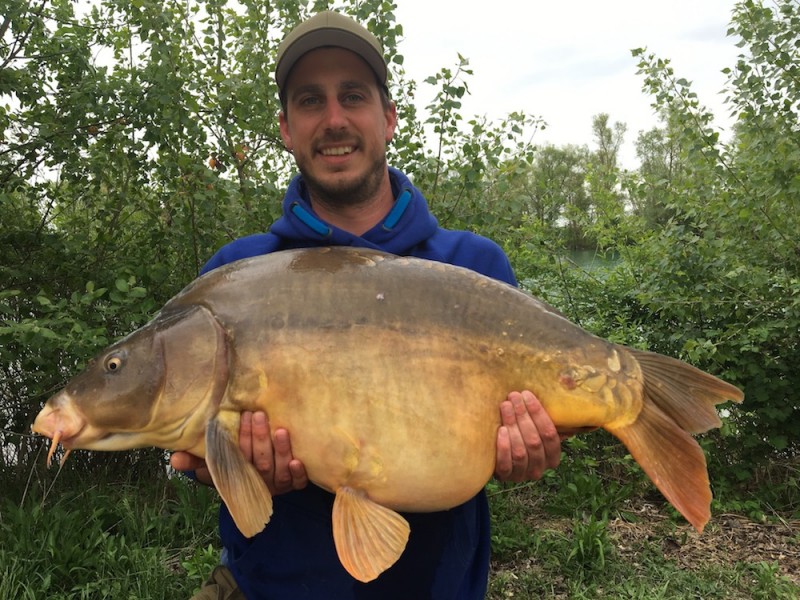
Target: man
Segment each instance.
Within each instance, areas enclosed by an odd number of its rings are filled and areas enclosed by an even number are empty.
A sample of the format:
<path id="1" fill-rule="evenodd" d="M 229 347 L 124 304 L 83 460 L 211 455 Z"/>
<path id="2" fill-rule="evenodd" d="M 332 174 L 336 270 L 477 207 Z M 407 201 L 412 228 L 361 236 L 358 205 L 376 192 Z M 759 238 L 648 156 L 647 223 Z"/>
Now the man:
<path id="1" fill-rule="evenodd" d="M 265 233 L 239 239 L 222 248 L 204 268 L 204 272 L 241 258 L 287 249 L 331 245 L 366 247 L 458 265 L 516 284 L 508 259 L 496 244 L 475 234 L 441 229 L 422 196 L 405 175 L 387 165 L 384 147 L 392 138 L 397 122 L 396 110 L 387 93 L 387 69 L 378 40 L 350 18 L 328 11 L 315 16 L 295 28 L 280 45 L 276 74 L 281 99 L 280 130 L 285 147 L 293 154 L 300 173 L 290 184 L 283 203 L 283 216 Z M 412 528 L 408 544 L 400 560 L 374 581 L 362 584 L 348 575 L 338 561 L 331 534 L 332 495 L 308 483 L 302 463 L 291 455 L 290 432 L 278 429 L 271 438 L 266 414 L 243 415 L 240 433 L 241 451 L 257 466 L 275 497 L 273 517 L 263 532 L 248 540 L 236 529 L 224 504 L 221 509 L 220 526 L 224 562 L 196 598 L 300 599 L 483 599 L 486 590 L 490 551 L 488 503 L 483 492 L 462 506 L 441 513 L 403 514 Z M 559 462 L 560 444 L 555 427 L 532 393 L 512 391 L 500 409 L 502 424 L 497 437 L 496 476 L 502 480 L 536 479 Z M 194 469 L 199 481 L 211 483 L 203 462 L 185 453 L 174 453 L 171 464 L 178 469 Z"/>

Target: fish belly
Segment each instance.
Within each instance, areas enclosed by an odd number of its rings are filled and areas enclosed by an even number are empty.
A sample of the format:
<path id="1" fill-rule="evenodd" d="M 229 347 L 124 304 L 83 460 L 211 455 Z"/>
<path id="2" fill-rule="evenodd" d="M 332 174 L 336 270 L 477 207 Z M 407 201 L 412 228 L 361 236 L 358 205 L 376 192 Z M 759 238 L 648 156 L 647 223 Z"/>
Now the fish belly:
<path id="1" fill-rule="evenodd" d="M 361 332 L 357 334 L 336 332 L 286 335 L 285 343 L 275 338 L 267 352 L 244 363 L 265 365 L 262 376 L 253 378 L 263 386 L 257 394 L 251 389 L 242 397 L 262 397 L 260 406 L 268 411 L 272 427 L 285 427 L 291 434 L 293 454 L 303 462 L 312 481 L 331 492 L 345 486 L 366 492 L 373 501 L 396 510 L 425 512 L 451 508 L 473 497 L 489 479 L 493 471 L 500 405 L 507 393 L 502 378 L 491 374 L 469 350 L 435 335 L 416 336 L 387 331 Z"/>

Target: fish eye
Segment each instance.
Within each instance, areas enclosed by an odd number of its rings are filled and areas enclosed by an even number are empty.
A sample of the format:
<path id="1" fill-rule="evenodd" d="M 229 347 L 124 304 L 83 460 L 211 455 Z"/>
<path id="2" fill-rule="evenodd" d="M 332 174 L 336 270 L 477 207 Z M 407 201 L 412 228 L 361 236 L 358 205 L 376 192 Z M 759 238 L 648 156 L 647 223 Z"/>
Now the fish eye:
<path id="1" fill-rule="evenodd" d="M 106 371 L 111 372 L 116 371 L 122 367 L 122 359 L 118 356 L 114 355 L 107 358 L 105 362 L 105 367 Z"/>

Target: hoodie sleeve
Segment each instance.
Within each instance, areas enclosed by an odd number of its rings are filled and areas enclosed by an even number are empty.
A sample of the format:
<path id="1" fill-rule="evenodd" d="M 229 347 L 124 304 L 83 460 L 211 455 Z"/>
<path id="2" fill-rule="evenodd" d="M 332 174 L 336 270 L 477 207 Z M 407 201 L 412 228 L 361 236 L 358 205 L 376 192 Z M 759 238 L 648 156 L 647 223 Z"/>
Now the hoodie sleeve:
<path id="1" fill-rule="evenodd" d="M 424 250 L 414 254 L 422 258 L 426 258 L 439 261 L 470 269 L 479 273 L 510 284 L 514 286 L 518 284 L 509 260 L 500 246 L 489 239 L 470 232 L 439 229 L 436 234 L 426 242 Z"/>

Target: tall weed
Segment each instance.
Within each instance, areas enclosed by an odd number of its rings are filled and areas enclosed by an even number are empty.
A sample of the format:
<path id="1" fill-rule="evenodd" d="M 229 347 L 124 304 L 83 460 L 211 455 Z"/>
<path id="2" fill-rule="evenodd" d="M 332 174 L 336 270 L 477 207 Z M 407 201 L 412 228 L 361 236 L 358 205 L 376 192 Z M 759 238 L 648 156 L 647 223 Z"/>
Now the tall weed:
<path id="1" fill-rule="evenodd" d="M 209 549 L 216 534 L 217 495 L 210 490 L 176 478 L 148 489 L 100 484 L 81 490 L 65 489 L 57 497 L 54 492 L 45 500 L 29 496 L 22 505 L 5 500 L 0 505 L 0 561 L 1 569 L 0 598 L 46 598 L 50 600 L 142 598 L 164 600 L 191 596 L 207 573 L 193 572 L 189 578 L 182 564 L 193 559 L 198 548 Z"/>
<path id="2" fill-rule="evenodd" d="M 544 480 L 551 492 L 545 501 L 545 509 L 552 514 L 566 517 L 577 516 L 589 516 L 603 521 L 615 516 L 633 518 L 627 508 L 632 499 L 641 497 L 643 492 L 652 486 L 636 463 L 618 443 L 613 442 L 605 432 L 596 432 L 588 436 L 574 437 L 563 443 L 564 451 L 561 464 L 556 470 L 548 472 Z"/>

